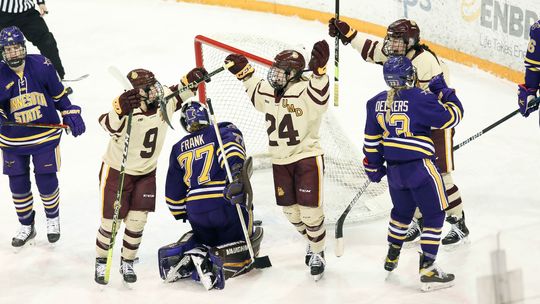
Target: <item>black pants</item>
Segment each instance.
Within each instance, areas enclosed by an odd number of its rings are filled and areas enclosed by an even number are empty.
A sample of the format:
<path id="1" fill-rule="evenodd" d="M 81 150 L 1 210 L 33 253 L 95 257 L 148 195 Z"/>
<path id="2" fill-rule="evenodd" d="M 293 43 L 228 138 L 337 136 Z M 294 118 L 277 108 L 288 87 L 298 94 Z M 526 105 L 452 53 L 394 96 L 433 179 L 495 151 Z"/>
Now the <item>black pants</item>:
<path id="1" fill-rule="evenodd" d="M 10 13 L 0 12 L 0 28 L 3 28 L 11 26 L 17 26 L 23 33 L 27 40 L 31 42 L 40 50 L 41 54 L 51 60 L 60 77 L 63 79 L 65 72 L 60 59 L 56 41 L 53 35 L 49 30 L 44 19 L 40 16 L 38 11 L 34 9 L 31 9 L 22 13 Z"/>

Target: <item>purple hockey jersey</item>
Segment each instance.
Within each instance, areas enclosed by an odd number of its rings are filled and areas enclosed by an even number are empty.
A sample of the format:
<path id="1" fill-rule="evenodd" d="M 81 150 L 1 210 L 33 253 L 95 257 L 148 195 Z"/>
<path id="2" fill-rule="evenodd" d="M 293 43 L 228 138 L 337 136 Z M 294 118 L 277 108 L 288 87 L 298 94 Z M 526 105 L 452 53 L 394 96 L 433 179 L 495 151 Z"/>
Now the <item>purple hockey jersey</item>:
<path id="1" fill-rule="evenodd" d="M 9 121 L 20 123 L 41 123 L 56 124 L 60 123 L 58 112 L 65 109 L 71 105 L 63 85 L 59 79 L 57 73 L 50 60 L 41 55 L 27 55 L 23 75 L 18 75 L 3 62 L 0 63 L 0 106 L 7 116 Z M 63 129 L 50 129 L 23 127 L 2 126 L 0 130 L 0 148 L 18 154 L 32 154 L 56 147 L 59 143 Z"/>
<path id="2" fill-rule="evenodd" d="M 166 182 L 166 202 L 171 212 L 176 219 L 184 218 L 187 213 L 200 213 L 209 211 L 229 203 L 224 199 L 223 194 L 227 178 L 224 166 L 224 160 L 212 125 L 187 135 L 174 145 L 171 152 L 168 172 Z M 242 133 L 232 123 L 224 122 L 218 124 L 228 162 L 231 169 L 235 164 L 244 162 L 246 153 Z"/>
<path id="3" fill-rule="evenodd" d="M 525 59 L 525 84 L 527 88 L 536 89 L 540 89 L 540 24 L 540 20 L 531 26 L 530 31 L 530 38 L 528 47 Z"/>
<path id="4" fill-rule="evenodd" d="M 453 91 L 449 91 L 443 98 L 444 103 L 438 100 L 437 96 L 430 92 L 415 87 L 410 89 L 404 89 L 397 92 L 388 112 L 386 99 L 388 95 L 388 91 L 383 91 L 367 102 L 367 114 L 365 130 L 364 153 L 370 164 L 378 165 L 383 164 L 385 160 L 400 162 L 434 157 L 435 151 L 434 145 L 430 137 L 432 127 L 438 129 L 453 128 L 459 123 L 463 115 L 463 109 L 461 103 Z"/>

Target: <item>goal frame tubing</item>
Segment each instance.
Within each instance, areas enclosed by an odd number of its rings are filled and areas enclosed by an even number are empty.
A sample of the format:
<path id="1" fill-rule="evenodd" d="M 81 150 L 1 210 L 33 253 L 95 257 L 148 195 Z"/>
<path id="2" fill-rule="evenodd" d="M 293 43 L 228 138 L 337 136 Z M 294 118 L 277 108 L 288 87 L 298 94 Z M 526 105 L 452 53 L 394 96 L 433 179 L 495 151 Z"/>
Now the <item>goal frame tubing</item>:
<path id="1" fill-rule="evenodd" d="M 207 45 L 226 52 L 240 54 L 245 56 L 249 60 L 270 67 L 273 63 L 273 61 L 264 58 L 248 52 L 239 49 L 232 46 L 215 40 L 206 36 L 202 35 L 197 35 L 194 39 L 194 46 L 196 63 L 196 67 L 204 67 L 203 49 L 203 45 Z M 206 85 L 204 82 L 199 85 L 198 91 L 199 101 L 206 104 Z"/>

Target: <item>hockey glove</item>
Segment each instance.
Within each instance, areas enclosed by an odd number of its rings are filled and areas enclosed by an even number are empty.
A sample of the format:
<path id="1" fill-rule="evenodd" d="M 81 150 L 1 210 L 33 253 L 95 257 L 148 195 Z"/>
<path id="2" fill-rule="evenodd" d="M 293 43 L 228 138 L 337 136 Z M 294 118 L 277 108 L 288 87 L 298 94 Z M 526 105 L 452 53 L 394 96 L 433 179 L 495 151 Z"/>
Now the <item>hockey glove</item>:
<path id="1" fill-rule="evenodd" d="M 63 123 L 69 126 L 70 129 L 73 136 L 76 137 L 83 134 L 86 130 L 84 122 L 81 115 L 81 108 L 75 105 L 71 105 L 71 106 L 61 112 L 61 114 L 63 117 Z"/>
<path id="2" fill-rule="evenodd" d="M 448 86 L 444 78 L 443 74 L 442 73 L 433 77 L 430 81 L 428 86 L 430 91 L 436 95 L 440 95 L 439 94 L 442 90 L 446 88 L 447 90 Z"/>
<path id="3" fill-rule="evenodd" d="M 539 104 L 535 102 L 536 97 L 537 89 L 528 88 L 523 84 L 518 85 L 518 103 L 520 112 L 524 117 L 528 117 L 531 113 L 535 111 L 539 108 Z"/>
<path id="4" fill-rule="evenodd" d="M 344 45 L 345 45 L 349 44 L 355 37 L 357 33 L 357 31 L 349 26 L 346 22 L 339 20 L 334 19 L 336 18 L 331 18 L 329 21 L 329 35 L 332 37 L 336 37 L 338 34 L 341 41 Z"/>
<path id="5" fill-rule="evenodd" d="M 311 54 L 311 58 L 308 65 L 310 70 L 316 75 L 319 76 L 326 74 L 326 65 L 328 61 L 329 57 L 329 45 L 324 39 L 315 43 L 312 50 Z"/>
<path id="6" fill-rule="evenodd" d="M 364 158 L 363 163 L 366 174 L 371 182 L 375 182 L 376 183 L 380 182 L 382 178 L 386 175 L 386 167 L 383 165 L 375 165 L 369 164 L 367 158 Z"/>
<path id="7" fill-rule="evenodd" d="M 134 109 L 139 107 L 141 103 L 142 99 L 139 89 L 131 89 L 126 91 L 113 101 L 113 108 L 118 115 L 121 116 L 126 115 Z"/>
<path id="8" fill-rule="evenodd" d="M 238 204 L 245 205 L 245 195 L 244 186 L 241 180 L 241 176 L 242 164 L 235 164 L 231 169 L 232 176 L 233 180 L 225 186 L 223 194 L 225 198 L 233 205 Z"/>
<path id="9" fill-rule="evenodd" d="M 229 71 L 236 76 L 238 80 L 247 80 L 254 73 L 254 69 L 248 61 L 244 55 L 236 54 L 231 54 L 226 57 L 225 63 L 231 62 L 229 61 L 235 62 L 233 66 L 229 68 Z"/>
<path id="10" fill-rule="evenodd" d="M 204 67 L 200 67 L 202 68 L 195 68 L 193 69 L 189 72 L 182 78 L 181 83 L 185 86 L 195 81 L 201 81 L 208 73 Z M 191 88 L 191 90 L 194 94 L 197 90 L 198 86 Z M 210 82 L 210 79 L 204 81 Z"/>

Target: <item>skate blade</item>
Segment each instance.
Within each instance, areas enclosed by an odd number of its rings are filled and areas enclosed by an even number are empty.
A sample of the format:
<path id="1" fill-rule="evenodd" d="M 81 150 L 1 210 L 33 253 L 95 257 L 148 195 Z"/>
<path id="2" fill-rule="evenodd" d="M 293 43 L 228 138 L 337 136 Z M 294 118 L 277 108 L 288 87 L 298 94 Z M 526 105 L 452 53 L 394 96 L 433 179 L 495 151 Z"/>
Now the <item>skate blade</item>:
<path id="1" fill-rule="evenodd" d="M 317 282 L 323 278 L 324 274 L 324 271 L 323 273 L 315 275 L 312 275 L 312 277 L 315 282 Z"/>
<path id="2" fill-rule="evenodd" d="M 19 247 L 12 247 L 13 249 L 13 253 L 17 254 L 17 253 L 21 252 L 24 248 L 36 246 L 36 242 L 34 238 L 29 240 L 25 243 L 25 244 Z"/>
<path id="3" fill-rule="evenodd" d="M 436 283 L 438 282 L 430 283 L 422 283 L 421 290 L 421 291 L 425 292 L 429 292 L 441 289 L 449 288 L 453 286 L 454 286 L 454 281 L 449 281 L 451 282 L 441 283 Z"/>
<path id="4" fill-rule="evenodd" d="M 135 282 L 132 283 L 124 281 L 123 279 L 122 282 L 122 283 L 124 287 L 125 288 L 129 290 L 133 290 L 134 288 Z"/>
<path id="5" fill-rule="evenodd" d="M 470 244 L 470 239 L 469 241 L 468 237 L 466 237 L 464 238 L 458 242 L 453 244 L 449 244 L 445 245 L 441 244 L 441 246 L 445 252 L 450 252 L 454 251 L 461 247 L 466 246 Z"/>

